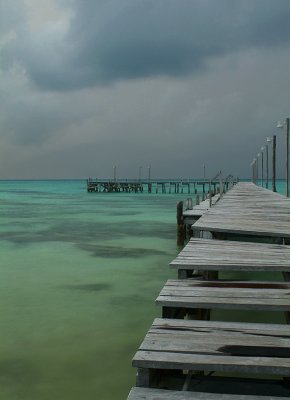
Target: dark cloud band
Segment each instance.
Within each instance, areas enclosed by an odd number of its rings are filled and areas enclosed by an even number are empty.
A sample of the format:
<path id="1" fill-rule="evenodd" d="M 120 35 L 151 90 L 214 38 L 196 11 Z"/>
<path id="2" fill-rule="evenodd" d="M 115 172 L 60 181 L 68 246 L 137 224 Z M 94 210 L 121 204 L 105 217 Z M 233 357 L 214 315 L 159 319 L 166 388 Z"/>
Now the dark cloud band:
<path id="1" fill-rule="evenodd" d="M 28 31 L 19 32 L 14 41 L 3 52 L 1 61 L 6 61 L 6 67 L 15 62 L 22 64 L 33 82 L 37 84 L 40 88 L 63 91 L 110 83 L 115 81 L 164 75 L 177 77 L 199 72 L 207 66 L 208 60 L 233 52 L 259 46 L 269 47 L 288 44 L 290 40 L 290 4 L 288 0 L 239 0 L 184 0 L 180 1 L 172 0 L 123 0 L 122 2 L 115 0 L 102 1 L 88 0 L 73 2 L 74 11 L 68 31 L 61 31 L 53 29 L 41 32 L 38 37 L 32 37 Z"/>

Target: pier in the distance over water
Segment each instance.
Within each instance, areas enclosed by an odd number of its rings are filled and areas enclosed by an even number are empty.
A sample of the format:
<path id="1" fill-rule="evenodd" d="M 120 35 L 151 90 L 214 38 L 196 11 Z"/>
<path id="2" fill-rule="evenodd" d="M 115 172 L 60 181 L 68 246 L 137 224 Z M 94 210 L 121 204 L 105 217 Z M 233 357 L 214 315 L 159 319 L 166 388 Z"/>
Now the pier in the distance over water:
<path id="1" fill-rule="evenodd" d="M 148 179 L 140 180 L 128 179 L 112 180 L 88 178 L 87 181 L 87 191 L 91 193 L 110 192 L 108 193 L 117 192 L 140 193 L 144 192 L 149 193 L 196 193 L 202 189 L 202 192 L 212 190 L 213 193 L 216 193 L 221 184 L 227 189 L 233 182 L 233 177 L 229 176 L 224 180 L 216 179 L 212 180 L 206 179 L 202 180 L 192 179 Z"/>

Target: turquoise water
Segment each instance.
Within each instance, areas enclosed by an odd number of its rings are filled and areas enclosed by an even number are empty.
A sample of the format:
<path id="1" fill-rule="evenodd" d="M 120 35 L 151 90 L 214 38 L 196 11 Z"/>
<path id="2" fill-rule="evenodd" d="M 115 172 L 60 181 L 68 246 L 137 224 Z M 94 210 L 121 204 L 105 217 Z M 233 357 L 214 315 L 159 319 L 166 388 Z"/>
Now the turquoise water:
<path id="1" fill-rule="evenodd" d="M 163 283 L 168 276 L 173 276 L 167 265 L 177 253 L 175 242 L 175 203 L 182 195 L 112 194 L 87 194 L 85 181 L 43 181 L 7 182 L 1 181 L 0 186 L 0 248 L 1 254 L 0 311 L 0 400 L 89 399 L 125 399 L 135 379 L 135 371 L 131 366 L 131 359 L 154 316 L 160 315 L 160 309 L 153 303 Z"/>
<path id="2" fill-rule="evenodd" d="M 160 309 L 153 303 L 165 280 L 176 275 L 167 266 L 179 251 L 176 245 L 175 205 L 177 200 L 185 199 L 189 195 L 175 194 L 87 194 L 85 181 L 1 181 L 0 186 L 0 249 L 1 253 L 0 274 L 0 400 L 78 400 L 82 399 L 119 400 L 126 398 L 129 390 L 135 381 L 135 371 L 131 366 L 131 359 L 155 316 L 160 316 Z M 278 189 L 284 190 L 282 181 Z"/>

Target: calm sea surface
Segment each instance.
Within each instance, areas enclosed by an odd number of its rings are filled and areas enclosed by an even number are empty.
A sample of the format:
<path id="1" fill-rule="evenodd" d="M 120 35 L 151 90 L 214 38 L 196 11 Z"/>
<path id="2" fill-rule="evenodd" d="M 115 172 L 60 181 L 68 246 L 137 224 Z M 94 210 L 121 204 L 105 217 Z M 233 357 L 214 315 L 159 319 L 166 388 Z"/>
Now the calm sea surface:
<path id="1" fill-rule="evenodd" d="M 120 194 L 86 193 L 86 181 L 0 181 L 0 400 L 125 400 L 135 381 L 135 371 L 131 366 L 131 360 L 137 348 L 155 317 L 160 316 L 160 309 L 153 303 L 165 280 L 176 275 L 167 265 L 179 251 L 175 243 L 176 232 L 175 217 L 176 201 L 188 198 L 188 194 Z M 284 182 L 279 181 L 278 190 L 284 192 Z M 218 312 L 216 318 L 224 318 Z"/>

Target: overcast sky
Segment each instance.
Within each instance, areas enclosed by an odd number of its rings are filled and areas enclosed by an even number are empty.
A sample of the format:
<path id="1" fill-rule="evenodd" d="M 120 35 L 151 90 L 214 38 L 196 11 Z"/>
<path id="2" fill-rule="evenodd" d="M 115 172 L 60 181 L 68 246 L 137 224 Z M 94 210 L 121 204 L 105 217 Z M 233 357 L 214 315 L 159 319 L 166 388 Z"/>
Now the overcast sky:
<path id="1" fill-rule="evenodd" d="M 290 115 L 290 0 L 0 0 L 0 178 L 62 178 L 111 177 L 116 164 L 118 177 L 138 177 L 140 165 L 145 177 L 150 164 L 153 177 L 202 177 L 204 162 L 208 176 L 213 176 L 218 170 L 243 177 L 250 176 L 249 164 L 256 155 L 268 136 L 277 133 L 277 147 L 279 162 L 282 166 L 285 149 L 282 132 L 277 132 L 276 124 Z M 280 165 L 279 171 L 283 177 L 283 169 Z"/>

